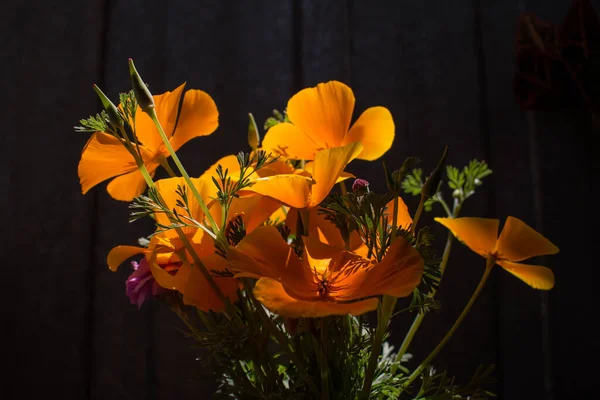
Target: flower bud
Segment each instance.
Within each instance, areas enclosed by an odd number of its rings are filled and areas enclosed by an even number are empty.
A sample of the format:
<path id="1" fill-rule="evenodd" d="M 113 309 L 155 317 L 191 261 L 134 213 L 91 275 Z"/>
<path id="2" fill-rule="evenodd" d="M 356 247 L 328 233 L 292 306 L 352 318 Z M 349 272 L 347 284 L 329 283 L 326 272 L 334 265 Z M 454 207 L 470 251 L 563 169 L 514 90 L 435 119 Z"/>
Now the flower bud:
<path id="1" fill-rule="evenodd" d="M 444 150 L 443 154 L 433 172 L 429 176 L 424 184 L 421 189 L 421 194 L 427 198 L 431 197 L 437 193 L 441 180 L 445 165 L 448 149 L 447 145 Z"/>
<path id="2" fill-rule="evenodd" d="M 130 57 L 129 62 L 129 68 L 132 87 L 134 91 L 137 102 L 140 107 L 145 113 L 149 113 L 155 106 L 154 100 L 148 88 L 141 78 L 139 74 L 136 69 L 132 59 Z"/>
<path id="3" fill-rule="evenodd" d="M 359 191 L 360 190 L 368 191 L 369 189 L 369 182 L 363 179 L 358 178 L 358 179 L 355 180 L 352 186 L 352 191 L 355 192 Z"/>
<path id="4" fill-rule="evenodd" d="M 260 137 L 256 123 L 254 118 L 252 114 L 250 113 L 249 112 L 248 139 L 248 143 L 250 147 L 252 150 L 256 150 L 259 146 L 260 142 Z"/>
<path id="5" fill-rule="evenodd" d="M 122 128 L 124 124 L 123 119 L 118 109 L 110 100 L 101 90 L 98 86 L 94 84 L 93 88 L 97 94 L 100 99 L 103 106 L 109 118 L 109 122 L 114 126 Z"/>

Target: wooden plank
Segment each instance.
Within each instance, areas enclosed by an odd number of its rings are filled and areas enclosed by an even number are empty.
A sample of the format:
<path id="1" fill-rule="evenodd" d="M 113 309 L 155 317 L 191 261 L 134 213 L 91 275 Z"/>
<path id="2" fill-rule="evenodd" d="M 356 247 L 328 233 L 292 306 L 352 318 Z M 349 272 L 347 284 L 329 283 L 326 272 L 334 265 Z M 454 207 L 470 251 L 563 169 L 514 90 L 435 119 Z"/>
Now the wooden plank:
<path id="1" fill-rule="evenodd" d="M 369 106 L 382 105 L 388 107 L 395 119 L 396 137 L 394 145 L 384 158 L 390 167 L 398 168 L 405 157 L 413 155 L 421 158 L 424 170 L 429 172 L 437 162 L 446 144 L 450 146 L 448 163 L 461 166 L 473 158 L 483 158 L 485 154 L 485 133 L 481 129 L 480 89 L 477 79 L 479 72 L 475 47 L 474 16 L 471 3 L 428 5 L 416 0 L 382 4 L 358 1 L 353 3 L 350 24 L 352 36 L 351 70 L 354 91 L 357 99 L 356 116 Z M 455 245 L 451 261 L 439 293 L 443 308 L 442 313 L 428 315 L 409 351 L 414 355 L 412 366 L 419 362 L 431 351 L 454 321 L 466 303 L 483 272 L 483 260 L 460 245 Z M 489 364 L 495 362 L 495 320 L 492 282 L 484 290 L 468 317 L 433 364 L 437 370 L 447 369 L 465 384 L 478 364 Z M 463 215 L 488 216 L 487 193 L 485 189 L 465 205 Z M 380 163 L 357 164 L 351 170 L 368 176 L 381 191 L 384 187 Z M 410 314 L 398 317 L 393 323 L 392 341 L 398 347 L 414 315 Z M 446 233 L 427 214 L 422 222 L 432 225 L 439 238 L 440 253 Z M 415 199 L 407 199 L 411 210 L 415 211 Z"/>
<path id="2" fill-rule="evenodd" d="M 529 131 L 525 116 L 516 103 L 512 82 L 514 71 L 514 38 L 519 11 L 517 1 L 494 4 L 481 1 L 481 11 L 488 92 L 487 96 L 491 155 L 490 163 L 493 171 L 495 213 L 502 222 L 509 214 L 521 219 L 532 226 L 536 224 L 534 206 L 531 155 Z M 543 398 L 545 391 L 544 387 L 545 361 L 541 340 L 542 330 L 541 299 L 539 293 L 503 271 L 497 271 L 498 285 L 499 330 L 498 353 L 498 378 L 501 384 L 499 393 L 503 398 L 518 399 Z"/>
<path id="3" fill-rule="evenodd" d="M 150 221 L 142 221 L 131 224 L 127 223 L 129 211 L 127 203 L 115 201 L 108 196 L 104 182 L 87 195 L 97 198 L 97 228 L 94 252 L 96 262 L 94 340 L 94 372 L 91 395 L 91 399 L 145 399 L 153 397 L 156 389 L 154 354 L 152 346 L 152 317 L 155 306 L 151 300 L 139 310 L 126 298 L 124 282 L 132 270 L 125 264 L 115 274 L 107 269 L 106 256 L 112 247 L 123 244 L 136 245 L 138 237 L 147 235 L 153 230 Z M 111 3 L 106 20 L 105 47 L 103 62 L 104 77 L 100 83 L 103 90 L 116 102 L 118 93 L 128 91 L 130 86 L 127 58 L 133 58 L 144 79 L 149 82 L 153 91 L 160 92 L 165 90 L 164 81 L 165 52 L 168 44 L 165 40 L 165 6 L 157 1 L 145 2 L 144 7 L 124 2 Z M 87 96 L 94 96 L 92 91 Z"/>
<path id="4" fill-rule="evenodd" d="M 96 105 L 96 99 L 89 95 L 91 81 L 97 79 L 101 24 L 102 2 L 96 1 L 85 4 L 71 0 L 55 4 L 39 1 L 26 4 L 9 4 L 3 11 L 3 33 L 0 40 L 5 77 L 2 81 L 2 92 L 10 97 L 2 102 L 3 140 L 2 208 L 6 207 L 0 239 L 2 244 L 9 298 L 2 302 L 9 307 L 2 335 L 6 353 L 5 364 L 10 366 L 2 391 L 7 398 L 37 398 L 53 393 L 65 398 L 86 398 L 90 370 L 86 323 L 90 261 L 86 251 L 90 248 L 92 204 L 81 196 L 76 170 L 80 152 L 86 139 L 71 128 Z"/>

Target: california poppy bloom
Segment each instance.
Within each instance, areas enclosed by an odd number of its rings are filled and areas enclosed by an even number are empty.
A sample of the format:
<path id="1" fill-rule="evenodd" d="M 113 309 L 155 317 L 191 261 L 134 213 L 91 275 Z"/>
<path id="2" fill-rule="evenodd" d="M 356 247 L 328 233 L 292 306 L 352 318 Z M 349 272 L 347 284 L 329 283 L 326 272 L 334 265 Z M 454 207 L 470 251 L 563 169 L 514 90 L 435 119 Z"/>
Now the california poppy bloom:
<path id="1" fill-rule="evenodd" d="M 347 145 L 351 143 L 358 142 L 364 146 L 357 158 L 365 160 L 374 160 L 379 158 L 391 147 L 395 133 L 394 122 L 388 109 L 384 107 L 372 107 L 365 110 L 355 123 L 350 127 L 355 101 L 353 91 L 346 85 L 337 81 L 332 81 L 325 83 L 320 83 L 315 87 L 302 90 L 292 97 L 287 103 L 287 114 L 291 123 L 285 122 L 273 126 L 266 134 L 262 143 L 263 149 L 281 154 L 290 159 L 313 160 L 317 152 L 324 149 L 328 149 Z"/>
<path id="2" fill-rule="evenodd" d="M 487 258 L 492 256 L 497 264 L 532 287 L 538 289 L 548 290 L 554 286 L 554 275 L 550 269 L 542 266 L 524 264 L 518 262 L 533 257 L 557 253 L 559 249 L 546 238 L 519 219 L 509 216 L 499 236 L 498 237 L 499 220 L 491 219 L 467 217 L 459 218 L 435 218 L 435 220 L 449 229 L 454 235 L 458 239 L 476 253 Z"/>
<path id="3" fill-rule="evenodd" d="M 242 240 L 236 248 L 230 248 L 228 254 L 231 267 L 239 275 L 259 278 L 254 289 L 255 297 L 271 311 L 284 316 L 293 318 L 351 314 L 358 315 L 376 308 L 378 303 L 376 296 L 385 294 L 397 297 L 404 297 L 410 295 L 421 279 L 424 263 L 419 253 L 403 238 L 398 238 L 390 247 L 380 263 L 367 259 L 348 251 L 342 251 L 334 246 L 326 245 L 311 237 L 304 237 L 304 252 L 301 260 L 273 226 L 264 226 L 256 229 Z"/>
<path id="4" fill-rule="evenodd" d="M 96 185 L 108 179 L 113 178 L 107 187 L 107 191 L 116 200 L 129 201 L 143 193 L 146 187 L 146 183 L 137 166 L 133 157 L 117 138 L 103 132 L 95 132 L 84 147 L 78 169 L 81 186 L 84 194 Z M 188 90 L 181 100 L 185 82 L 173 91 L 153 96 L 156 106 L 156 114 L 175 152 L 187 142 L 196 137 L 210 135 L 218 127 L 218 110 L 212 98 L 205 92 L 198 90 Z M 162 158 L 168 158 L 169 154 L 151 118 L 138 107 L 135 118 L 131 123 L 135 130 L 140 146 L 141 156 L 150 175 L 154 176 Z"/>

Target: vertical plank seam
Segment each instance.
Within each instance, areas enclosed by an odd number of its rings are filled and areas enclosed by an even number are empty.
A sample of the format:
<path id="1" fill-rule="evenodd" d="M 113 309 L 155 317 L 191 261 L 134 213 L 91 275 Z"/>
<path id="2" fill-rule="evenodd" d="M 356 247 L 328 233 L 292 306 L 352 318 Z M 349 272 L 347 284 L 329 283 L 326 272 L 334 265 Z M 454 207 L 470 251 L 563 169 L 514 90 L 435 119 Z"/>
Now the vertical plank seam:
<path id="1" fill-rule="evenodd" d="M 96 243 L 98 239 L 99 219 L 99 202 L 97 190 L 88 194 L 91 198 L 89 209 L 90 213 L 88 222 L 90 230 L 88 248 L 88 263 L 85 278 L 85 282 L 87 297 L 87 301 L 85 306 L 84 329 L 84 379 L 85 397 L 91 400 L 93 393 L 95 359 L 94 354 L 95 310 L 96 290 L 95 292 L 97 254 Z M 97 9 L 101 10 L 102 14 L 101 18 L 102 22 L 102 26 L 98 33 L 97 41 L 99 45 L 97 64 L 98 78 L 98 83 L 102 88 L 106 79 L 104 66 L 107 58 L 108 46 L 108 35 L 110 23 L 111 4 L 111 0 L 99 0 L 99 5 Z"/>
<path id="2" fill-rule="evenodd" d="M 482 135 L 484 159 L 490 163 L 492 154 L 491 143 L 491 135 L 489 122 L 488 79 L 486 57 L 484 45 L 481 0 L 473 0 L 472 6 L 473 18 L 473 30 L 474 46 L 477 70 L 478 105 L 480 134 Z M 492 307 L 494 326 L 496 349 L 496 374 L 502 374 L 503 367 L 500 338 L 498 334 L 500 321 L 499 288 L 496 280 L 491 280 L 492 299 L 493 299 Z M 487 209 L 488 214 L 494 215 L 497 208 L 495 197 L 496 193 L 495 186 L 495 181 L 493 174 L 488 178 L 490 180 L 488 188 Z M 499 398 L 503 398 L 503 388 L 501 384 L 497 386 Z"/>

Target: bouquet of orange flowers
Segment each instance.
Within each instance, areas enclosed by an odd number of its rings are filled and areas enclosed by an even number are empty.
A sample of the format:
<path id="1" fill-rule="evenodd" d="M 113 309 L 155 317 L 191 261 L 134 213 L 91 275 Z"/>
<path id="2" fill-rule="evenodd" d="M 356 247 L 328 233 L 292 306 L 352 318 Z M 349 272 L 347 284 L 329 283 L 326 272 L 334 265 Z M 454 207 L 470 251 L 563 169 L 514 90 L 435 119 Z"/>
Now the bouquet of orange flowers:
<path id="1" fill-rule="evenodd" d="M 248 131 L 248 151 L 224 156 L 199 177 L 190 177 L 175 152 L 191 139 L 212 134 L 218 126 L 218 108 L 208 93 L 179 86 L 174 91 L 153 96 L 129 59 L 132 91 L 121 94 L 117 106 L 95 85 L 105 110 L 83 121 L 75 130 L 93 133 L 83 150 L 78 170 L 83 193 L 109 178 L 108 191 L 115 200 L 131 202 L 131 222 L 148 216 L 157 228 L 135 246 L 119 244 L 107 256 L 108 267 L 113 271 L 131 258 L 134 271 L 126 282 L 126 294 L 137 307 L 150 298 L 162 299 L 181 319 L 194 342 L 206 349 L 206 358 L 220 383 L 215 398 L 267 399 L 403 399 L 482 398 L 493 394 L 487 391 L 492 369 L 479 369 L 470 385 L 461 387 L 429 366 L 465 317 L 496 264 L 534 288 L 548 290 L 555 284 L 552 272 L 545 267 L 520 263 L 529 257 L 557 253 L 557 247 L 518 218 L 508 217 L 499 235 L 499 220 L 458 216 L 463 204 L 491 172 L 485 162 L 474 160 L 461 169 L 445 164 L 447 147 L 434 170 L 426 178 L 411 157 L 392 172 L 384 164 L 383 173 L 388 189 L 384 194 L 371 191 L 368 182 L 344 171 L 353 159 L 377 160 L 392 147 L 395 126 L 387 107 L 370 107 L 351 125 L 355 100 L 351 88 L 335 80 L 302 90 L 289 100 L 286 111 L 266 120 L 263 139 L 251 114 Z M 454 325 L 415 369 L 406 368 L 408 349 L 428 311 L 437 308 L 436 293 L 447 265 L 454 236 L 484 258 L 482 279 Z M 434 252 L 431 228 L 419 225 L 420 215 L 439 202 L 446 216 L 434 219 L 451 231 L 441 257 Z M 399 312 L 414 312 L 414 321 L 397 352 L 386 342 L 391 318 Z M 419 206 L 412 214 L 401 198 L 402 193 L 420 196 Z M 163 167 L 171 178 L 154 180 L 157 168 Z M 444 182 L 451 188 L 451 203 L 444 196 Z M 376 324 L 367 318 L 369 312 L 376 312 Z"/>

